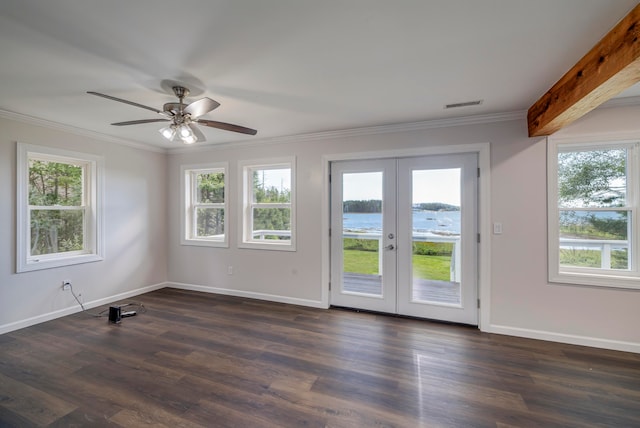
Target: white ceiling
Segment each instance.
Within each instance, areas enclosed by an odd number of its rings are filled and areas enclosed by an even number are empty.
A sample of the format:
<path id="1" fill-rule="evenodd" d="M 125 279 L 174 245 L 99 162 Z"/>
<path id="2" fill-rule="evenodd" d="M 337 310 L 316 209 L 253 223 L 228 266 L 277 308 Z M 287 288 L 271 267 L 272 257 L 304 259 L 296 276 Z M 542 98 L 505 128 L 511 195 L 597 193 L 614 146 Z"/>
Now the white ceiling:
<path id="1" fill-rule="evenodd" d="M 114 128 L 110 122 L 157 118 L 152 112 L 85 94 L 89 89 L 157 108 L 174 99 L 167 82 L 179 81 L 191 89 L 190 101 L 206 95 L 222 105 L 203 118 L 233 123 L 259 130 L 255 137 L 202 127 L 208 144 L 464 116 L 526 110 L 636 4 L 637 0 L 187 0 L 175 1 L 141 0 L 1 0 L 0 5 L 0 109 L 79 128 L 138 143 L 167 148 L 181 145 L 165 141 L 158 132 L 159 123 Z M 445 104 L 484 99 L 481 106 L 444 110 Z M 640 84 L 621 95 L 640 96 Z"/>

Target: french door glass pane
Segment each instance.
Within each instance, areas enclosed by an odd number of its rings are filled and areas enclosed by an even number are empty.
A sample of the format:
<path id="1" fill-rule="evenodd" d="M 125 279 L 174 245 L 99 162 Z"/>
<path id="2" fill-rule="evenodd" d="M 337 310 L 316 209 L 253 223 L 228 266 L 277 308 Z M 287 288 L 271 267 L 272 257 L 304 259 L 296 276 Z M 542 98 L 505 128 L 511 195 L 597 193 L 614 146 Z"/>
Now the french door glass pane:
<path id="1" fill-rule="evenodd" d="M 460 258 L 461 246 L 461 168 L 444 169 L 414 170 L 412 174 L 412 267 L 411 299 L 416 303 L 424 302 L 430 304 L 461 305 L 461 262 Z"/>
<path id="2" fill-rule="evenodd" d="M 30 255 L 36 255 L 50 254 L 83 250 L 84 246 L 84 210 L 80 208 L 76 210 L 39 210 L 35 209 L 30 211 L 31 229 L 31 248 Z"/>
<path id="3" fill-rule="evenodd" d="M 561 210 L 559 221 L 560 240 L 559 245 L 560 264 L 564 266 L 605 269 L 618 269 L 625 270 L 629 269 L 629 226 L 631 222 L 631 212 L 624 210 L 609 211 L 581 210 Z"/>
<path id="4" fill-rule="evenodd" d="M 383 228 L 382 215 L 382 206 L 383 172 L 365 172 L 363 173 L 343 173 L 343 199 L 342 203 L 343 231 L 343 292 L 354 293 L 382 296 L 382 261 L 380 247 Z"/>
<path id="5" fill-rule="evenodd" d="M 196 215 L 196 221 L 197 225 L 196 230 L 196 237 L 203 238 L 218 238 L 223 241 L 224 237 L 224 208 L 197 208 Z"/>

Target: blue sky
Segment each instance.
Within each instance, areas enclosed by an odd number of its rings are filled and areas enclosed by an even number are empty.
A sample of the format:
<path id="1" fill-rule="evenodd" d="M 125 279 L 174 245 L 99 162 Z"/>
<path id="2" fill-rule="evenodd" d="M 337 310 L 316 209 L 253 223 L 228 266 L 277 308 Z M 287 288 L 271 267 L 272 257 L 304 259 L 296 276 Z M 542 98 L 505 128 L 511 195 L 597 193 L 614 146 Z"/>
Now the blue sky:
<path id="1" fill-rule="evenodd" d="M 413 203 L 430 202 L 440 202 L 460 206 L 460 169 L 455 168 L 451 169 L 427 170 L 413 170 Z M 343 200 L 359 200 L 382 199 L 382 172 L 368 172 L 366 173 L 349 173 L 343 175 Z"/>

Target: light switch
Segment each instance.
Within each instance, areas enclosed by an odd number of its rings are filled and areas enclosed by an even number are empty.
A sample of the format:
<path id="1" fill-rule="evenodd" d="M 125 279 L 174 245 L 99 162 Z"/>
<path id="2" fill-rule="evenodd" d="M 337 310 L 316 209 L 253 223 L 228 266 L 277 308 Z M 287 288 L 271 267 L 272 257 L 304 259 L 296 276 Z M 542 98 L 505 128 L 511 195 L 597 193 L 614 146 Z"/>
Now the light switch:
<path id="1" fill-rule="evenodd" d="M 502 234 L 503 230 L 502 223 L 498 222 L 495 222 L 493 225 L 493 232 L 495 235 L 499 235 Z"/>

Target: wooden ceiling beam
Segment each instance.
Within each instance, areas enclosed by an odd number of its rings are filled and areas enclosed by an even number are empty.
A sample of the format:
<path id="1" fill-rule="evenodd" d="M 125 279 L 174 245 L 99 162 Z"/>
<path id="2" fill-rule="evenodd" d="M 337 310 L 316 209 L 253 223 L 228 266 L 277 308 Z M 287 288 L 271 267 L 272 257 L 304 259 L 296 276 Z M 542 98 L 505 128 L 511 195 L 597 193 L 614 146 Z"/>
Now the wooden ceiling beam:
<path id="1" fill-rule="evenodd" d="M 528 109 L 528 131 L 530 137 L 550 135 L 579 118 L 619 93 L 640 81 L 640 3 L 631 11 L 546 93 Z"/>

